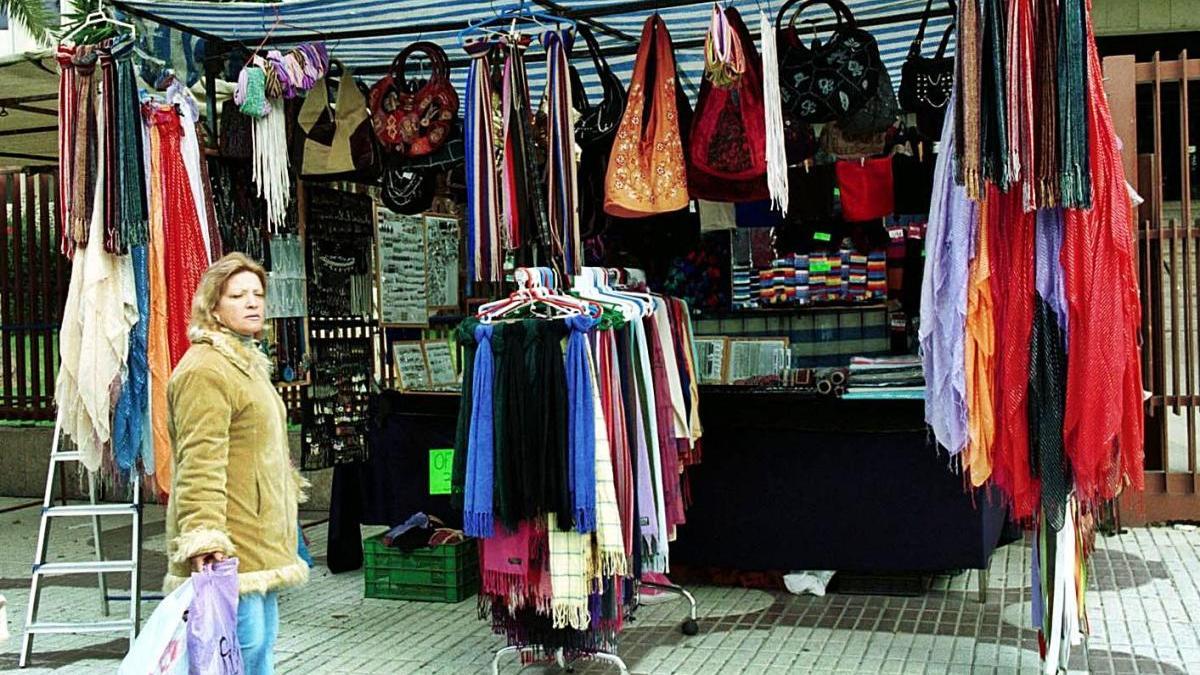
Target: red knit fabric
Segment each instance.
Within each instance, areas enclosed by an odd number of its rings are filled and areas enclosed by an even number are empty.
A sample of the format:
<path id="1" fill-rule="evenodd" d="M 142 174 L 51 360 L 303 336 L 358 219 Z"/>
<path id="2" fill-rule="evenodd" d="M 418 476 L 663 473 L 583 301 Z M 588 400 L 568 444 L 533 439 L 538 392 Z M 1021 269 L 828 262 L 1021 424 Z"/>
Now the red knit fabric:
<path id="1" fill-rule="evenodd" d="M 996 432 L 993 450 L 993 480 L 1011 504 L 1013 519 L 1028 520 L 1036 513 L 1040 492 L 1038 481 L 1032 477 L 1029 458 L 1028 393 L 1030 366 L 1030 338 L 1032 333 L 1035 288 L 1034 249 L 1035 213 L 1022 210 L 1022 191 L 1016 186 L 1005 194 L 989 183 L 987 205 L 989 212 L 989 249 L 992 267 L 991 277 L 997 339 L 994 398 Z"/>
<path id="2" fill-rule="evenodd" d="M 191 304 L 208 260 L 199 220 L 182 155 L 181 143 L 183 131 L 179 116 L 173 109 L 160 107 L 154 111 L 152 121 L 159 129 L 161 141 L 159 163 L 164 203 L 163 212 L 165 242 L 164 259 L 168 304 L 168 338 L 172 370 L 176 366 L 190 345 L 187 333 L 191 312 Z"/>
<path id="3" fill-rule="evenodd" d="M 1139 347 L 1140 303 L 1134 259 L 1132 210 L 1104 89 L 1089 16 L 1088 35 L 1088 119 L 1093 203 L 1091 210 L 1068 209 L 1061 260 L 1065 272 L 1069 322 L 1069 354 L 1064 438 L 1078 497 L 1083 503 L 1112 499 L 1127 481 L 1139 491 L 1143 486 L 1143 405 Z"/>

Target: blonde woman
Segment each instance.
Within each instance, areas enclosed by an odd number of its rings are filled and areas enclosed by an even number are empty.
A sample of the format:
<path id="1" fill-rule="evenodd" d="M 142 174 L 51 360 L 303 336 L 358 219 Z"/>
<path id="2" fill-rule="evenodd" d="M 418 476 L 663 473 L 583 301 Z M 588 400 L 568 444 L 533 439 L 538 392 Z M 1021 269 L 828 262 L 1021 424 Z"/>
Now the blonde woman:
<path id="1" fill-rule="evenodd" d="M 164 586 L 169 592 L 205 564 L 236 555 L 239 561 L 238 633 L 246 675 L 273 674 L 273 648 L 278 630 L 277 590 L 306 582 L 309 568 L 297 555 L 297 513 L 303 482 L 291 466 L 287 439 L 285 407 L 271 381 L 270 360 L 256 348 L 255 338 L 264 326 L 266 274 L 261 266 L 241 253 L 231 253 L 207 268 L 194 295 L 189 333 L 191 345 L 172 375 L 168 387 L 169 424 L 175 467 L 166 521 L 169 567 Z"/>

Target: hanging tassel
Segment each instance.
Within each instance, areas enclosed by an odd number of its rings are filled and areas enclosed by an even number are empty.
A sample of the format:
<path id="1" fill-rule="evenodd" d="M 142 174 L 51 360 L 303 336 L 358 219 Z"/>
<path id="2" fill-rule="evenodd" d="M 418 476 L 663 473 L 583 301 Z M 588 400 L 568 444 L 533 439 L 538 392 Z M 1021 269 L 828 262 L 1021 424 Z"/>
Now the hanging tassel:
<path id="1" fill-rule="evenodd" d="M 252 128 L 253 146 L 253 179 L 258 188 L 257 195 L 265 201 L 268 225 L 273 233 L 277 233 L 285 221 L 290 197 L 290 178 L 288 170 L 288 161 L 285 119 L 282 105 L 268 105 L 267 115 L 254 120 Z"/>
<path id="2" fill-rule="evenodd" d="M 763 78 L 766 125 L 766 156 L 768 185 L 773 209 L 778 209 L 785 218 L 788 211 L 788 198 L 789 192 L 786 150 L 780 91 L 776 35 L 771 21 L 765 13 L 760 12 L 760 33 L 762 44 Z"/>

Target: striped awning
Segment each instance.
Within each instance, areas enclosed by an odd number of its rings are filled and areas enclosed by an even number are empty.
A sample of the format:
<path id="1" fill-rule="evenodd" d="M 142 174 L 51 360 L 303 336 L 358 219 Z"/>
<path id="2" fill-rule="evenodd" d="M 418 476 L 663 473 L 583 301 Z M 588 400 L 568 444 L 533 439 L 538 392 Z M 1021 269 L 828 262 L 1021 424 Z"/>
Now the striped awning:
<path id="1" fill-rule="evenodd" d="M 466 75 L 465 61 L 457 33 L 470 21 L 493 16 L 513 3 L 472 0 L 294 0 L 278 3 L 118 0 L 113 4 L 128 14 L 189 34 L 186 38 L 164 38 L 159 46 L 178 51 L 180 46 L 204 49 L 198 41 L 239 43 L 253 50 L 266 38 L 273 48 L 282 48 L 309 40 L 324 40 L 335 56 L 369 82 L 387 70 L 398 51 L 416 40 L 432 41 L 443 47 L 451 59 L 454 83 L 461 91 Z M 712 3 L 689 0 L 560 0 L 537 0 L 528 7 L 590 24 L 611 67 L 626 84 L 631 74 L 642 24 L 655 10 L 664 18 L 674 42 L 682 81 L 693 90 L 699 85 L 703 64 L 703 45 Z M 918 29 L 926 0 L 845 0 L 858 23 L 874 35 L 895 86 L 899 86 L 900 69 Z M 801 18 L 802 34 L 824 35 L 835 21 L 833 8 L 822 4 L 806 10 Z M 752 32 L 758 34 L 760 8 L 773 20 L 784 0 L 764 0 L 736 5 Z M 938 1 L 926 32 L 925 51 L 931 55 L 950 20 L 947 3 Z M 592 96 L 600 93 L 593 67 L 580 40 L 572 58 Z M 529 68 L 531 86 L 538 89 L 544 80 L 544 67 L 534 60 Z M 953 54 L 953 36 L 946 54 Z"/>

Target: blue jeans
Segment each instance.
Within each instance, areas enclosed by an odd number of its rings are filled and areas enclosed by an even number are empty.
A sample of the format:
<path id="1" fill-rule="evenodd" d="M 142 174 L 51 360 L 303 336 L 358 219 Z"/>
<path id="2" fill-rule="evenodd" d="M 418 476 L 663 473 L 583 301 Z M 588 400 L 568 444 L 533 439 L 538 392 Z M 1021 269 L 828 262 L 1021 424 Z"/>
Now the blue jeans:
<path id="1" fill-rule="evenodd" d="M 273 675 L 274 671 L 273 649 L 278 633 L 278 595 L 275 591 L 264 594 L 246 594 L 239 597 L 237 630 L 241 651 L 245 675 Z"/>

